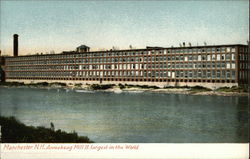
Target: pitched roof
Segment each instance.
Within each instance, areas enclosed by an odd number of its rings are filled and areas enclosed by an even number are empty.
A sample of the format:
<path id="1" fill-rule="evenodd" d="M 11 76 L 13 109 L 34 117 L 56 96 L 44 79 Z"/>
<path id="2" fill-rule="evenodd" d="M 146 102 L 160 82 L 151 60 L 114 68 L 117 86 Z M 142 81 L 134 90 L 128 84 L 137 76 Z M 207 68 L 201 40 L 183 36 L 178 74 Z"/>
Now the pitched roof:
<path id="1" fill-rule="evenodd" d="M 84 48 L 89 48 L 89 47 L 85 45 L 81 45 L 76 48 L 81 48 L 79 49 Z"/>

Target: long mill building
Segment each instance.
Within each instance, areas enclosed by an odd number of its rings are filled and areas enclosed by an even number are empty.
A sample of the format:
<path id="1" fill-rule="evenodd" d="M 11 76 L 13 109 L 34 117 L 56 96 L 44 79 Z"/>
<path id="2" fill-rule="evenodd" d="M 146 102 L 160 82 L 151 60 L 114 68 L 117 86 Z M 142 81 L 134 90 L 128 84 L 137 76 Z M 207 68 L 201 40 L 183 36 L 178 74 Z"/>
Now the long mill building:
<path id="1" fill-rule="evenodd" d="M 249 50 L 248 45 L 237 44 L 227 45 L 193 46 L 171 47 L 167 48 L 157 47 L 148 47 L 144 49 L 114 50 L 104 51 L 88 51 L 91 49 L 84 45 L 77 47 L 76 51 L 63 52 L 58 54 L 32 55 L 22 56 L 18 56 L 18 39 L 18 35 L 14 35 L 14 57 L 5 57 L 5 81 L 12 81 L 35 82 L 40 82 L 44 81 L 49 82 L 94 83 L 102 84 L 113 83 L 119 83 L 167 86 L 193 86 L 198 85 L 211 88 L 227 86 L 243 86 L 248 84 L 248 66 Z"/>

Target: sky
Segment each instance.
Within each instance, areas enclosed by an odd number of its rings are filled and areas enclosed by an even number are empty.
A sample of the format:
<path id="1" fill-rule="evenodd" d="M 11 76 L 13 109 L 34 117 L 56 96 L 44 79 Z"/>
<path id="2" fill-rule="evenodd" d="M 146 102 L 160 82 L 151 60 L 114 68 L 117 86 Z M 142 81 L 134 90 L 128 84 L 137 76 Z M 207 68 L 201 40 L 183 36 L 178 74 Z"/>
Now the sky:
<path id="1" fill-rule="evenodd" d="M 3 55 L 12 55 L 13 43 L 13 34 L 19 34 L 19 55 L 51 52 L 52 50 L 58 53 L 64 51 L 75 50 L 76 47 L 82 44 L 89 46 L 92 51 L 103 49 L 110 49 L 114 46 L 120 49 L 128 49 L 130 44 L 135 48 L 144 48 L 147 46 L 157 46 L 164 47 L 179 46 L 179 43 L 186 42 L 190 42 L 194 45 L 203 45 L 205 41 L 208 45 L 231 44 L 246 44 L 249 36 L 249 4 L 248 0 L 222 1 L 210 0 L 189 1 L 185 0 L 181 1 L 114 1 L 76 1 L 42 0 L 38 1 L 26 0 L 15 1 L 7 0 L 0 0 L 0 49 Z"/>

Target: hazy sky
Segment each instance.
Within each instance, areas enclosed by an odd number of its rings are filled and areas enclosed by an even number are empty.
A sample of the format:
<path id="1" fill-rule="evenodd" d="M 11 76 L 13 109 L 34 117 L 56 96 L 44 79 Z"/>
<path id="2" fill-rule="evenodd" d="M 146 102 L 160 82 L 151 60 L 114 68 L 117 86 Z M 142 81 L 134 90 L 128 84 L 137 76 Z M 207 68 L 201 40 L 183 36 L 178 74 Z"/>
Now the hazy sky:
<path id="1" fill-rule="evenodd" d="M 245 44 L 249 36 L 249 5 L 247 0 L 223 1 L 211 1 L 207 0 L 193 1 L 189 1 L 185 0 L 181 1 L 57 1 L 43 1 L 0 1 L 1 24 L 0 47 L 3 54 L 12 54 L 13 33 L 19 34 L 19 50 L 20 54 L 24 54 L 40 52 L 46 53 L 54 50 L 58 52 L 69 50 L 74 50 L 78 45 L 83 44 L 90 46 L 94 50 L 101 48 L 109 49 L 113 46 L 117 46 L 121 49 L 127 48 L 131 45 L 137 48 L 144 48 L 147 46 L 160 46 L 164 47 L 179 46 L 179 42 L 190 42 L 194 45 L 202 45 L 205 40 L 208 44 L 233 44 L 237 43 Z"/>

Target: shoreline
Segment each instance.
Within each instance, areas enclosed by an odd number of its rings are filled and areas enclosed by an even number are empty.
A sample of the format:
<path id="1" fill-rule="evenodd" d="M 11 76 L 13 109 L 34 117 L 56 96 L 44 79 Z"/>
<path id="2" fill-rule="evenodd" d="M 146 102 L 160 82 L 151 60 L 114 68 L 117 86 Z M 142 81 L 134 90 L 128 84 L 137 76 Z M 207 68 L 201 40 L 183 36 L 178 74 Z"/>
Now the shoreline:
<path id="1" fill-rule="evenodd" d="M 153 93 L 176 94 L 195 95 L 219 96 L 249 96 L 249 92 L 242 92 L 242 90 L 238 89 L 240 91 L 235 90 L 231 89 L 233 88 L 228 88 L 224 91 L 220 90 L 221 89 L 216 90 L 212 90 L 204 87 L 180 87 L 162 88 L 158 88 L 154 86 L 149 86 L 127 85 L 95 85 L 68 85 L 61 83 L 44 84 L 44 83 L 29 84 L 19 83 L 14 83 L 10 82 L 12 83 L 2 83 L 1 82 L 0 87 L 7 88 L 28 88 L 49 89 L 60 89 L 73 90 L 80 93 L 81 92 L 107 92 L 119 94 L 122 93 L 142 93 L 146 92 Z M 234 90 L 232 91 L 230 91 L 230 89 Z"/>
<path id="2" fill-rule="evenodd" d="M 199 95 L 216 96 L 249 96 L 249 94 L 248 93 L 230 92 L 226 92 L 208 91 L 193 91 L 189 89 L 175 88 L 173 89 L 126 89 L 122 90 L 116 89 L 112 89 L 104 91 L 105 92 L 122 93 L 128 92 L 129 93 L 144 93 L 142 92 L 155 93 L 171 94 L 175 94 L 192 95 Z"/>
<path id="3" fill-rule="evenodd" d="M 79 134 L 73 130 L 73 131 L 69 132 L 59 129 L 55 129 L 53 122 L 50 122 L 50 127 L 41 126 L 37 126 L 27 125 L 22 122 L 21 122 L 13 116 L 5 117 L 7 116 L 0 116 L 0 124 L 2 127 L 2 138 L 0 138 L 0 142 L 3 143 L 95 143 L 86 136 L 77 135 Z"/>

